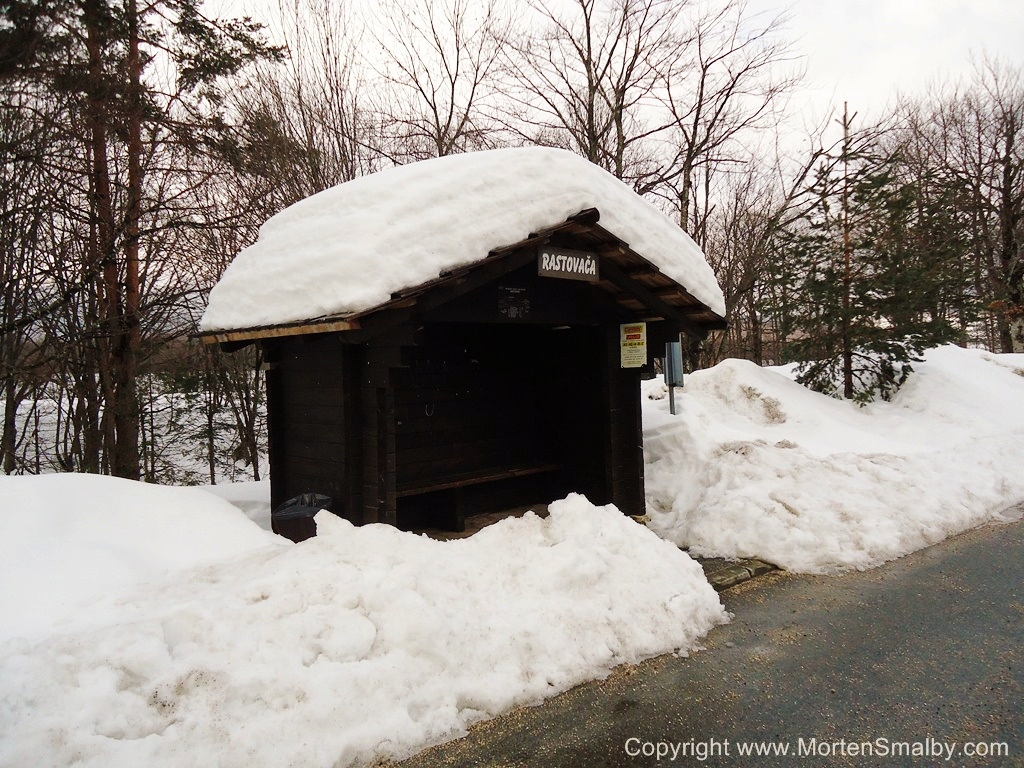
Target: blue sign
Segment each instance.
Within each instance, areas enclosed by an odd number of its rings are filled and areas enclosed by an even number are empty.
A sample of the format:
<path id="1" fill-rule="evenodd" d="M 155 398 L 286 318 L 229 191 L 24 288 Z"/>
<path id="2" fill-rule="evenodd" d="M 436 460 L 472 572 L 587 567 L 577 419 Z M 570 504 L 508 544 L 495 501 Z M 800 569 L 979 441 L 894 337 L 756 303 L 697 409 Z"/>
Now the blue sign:
<path id="1" fill-rule="evenodd" d="M 668 386 L 683 386 L 683 371 L 681 343 L 677 341 L 666 343 L 665 356 L 665 381 Z"/>

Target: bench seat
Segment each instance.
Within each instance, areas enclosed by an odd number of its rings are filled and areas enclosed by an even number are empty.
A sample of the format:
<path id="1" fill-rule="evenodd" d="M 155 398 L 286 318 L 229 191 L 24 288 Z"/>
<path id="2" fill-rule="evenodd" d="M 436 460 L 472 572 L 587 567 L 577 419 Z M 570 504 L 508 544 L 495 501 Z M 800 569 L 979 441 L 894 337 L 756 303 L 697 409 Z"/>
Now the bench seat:
<path id="1" fill-rule="evenodd" d="M 563 467 L 558 463 L 535 463 L 531 464 L 520 464 L 502 468 L 492 468 L 446 476 L 435 481 L 426 482 L 421 481 L 399 486 L 396 490 L 396 498 L 403 498 L 450 490 L 454 492 L 455 499 L 452 529 L 458 531 L 465 530 L 465 512 L 462 489 L 471 486 L 558 471 Z"/>

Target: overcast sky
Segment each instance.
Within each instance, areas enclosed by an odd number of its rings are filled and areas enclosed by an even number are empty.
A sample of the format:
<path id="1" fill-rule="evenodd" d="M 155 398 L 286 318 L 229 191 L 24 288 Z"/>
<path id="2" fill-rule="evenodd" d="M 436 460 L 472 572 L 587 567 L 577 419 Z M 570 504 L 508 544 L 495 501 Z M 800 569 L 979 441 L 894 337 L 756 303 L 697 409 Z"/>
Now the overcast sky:
<path id="1" fill-rule="evenodd" d="M 774 15 L 788 11 L 790 22 L 785 26 L 796 53 L 804 55 L 809 77 L 801 94 L 810 116 L 820 119 L 831 105 L 841 110 L 844 99 L 862 116 L 877 115 L 898 90 L 908 94 L 923 93 L 929 82 L 968 74 L 971 70 L 970 55 L 980 58 L 985 52 L 1024 69 L 1024 0 L 748 0 L 750 12 Z M 234 14 L 249 14 L 266 19 L 266 8 L 277 6 L 277 0 L 209 0 L 210 4 Z M 332 0 L 358 5 L 367 0 Z M 527 0 L 508 0 L 513 8 Z"/>
<path id="2" fill-rule="evenodd" d="M 930 81 L 966 74 L 971 70 L 970 52 L 980 59 L 983 53 L 1001 57 L 1019 67 L 1024 66 L 1024 0 L 750 0 L 750 9 L 779 12 L 788 8 L 791 19 L 787 26 L 795 42 L 796 51 L 805 55 L 808 72 L 808 95 L 817 109 L 849 101 L 850 109 L 866 115 L 880 111 L 897 90 L 910 94 L 923 92 Z"/>

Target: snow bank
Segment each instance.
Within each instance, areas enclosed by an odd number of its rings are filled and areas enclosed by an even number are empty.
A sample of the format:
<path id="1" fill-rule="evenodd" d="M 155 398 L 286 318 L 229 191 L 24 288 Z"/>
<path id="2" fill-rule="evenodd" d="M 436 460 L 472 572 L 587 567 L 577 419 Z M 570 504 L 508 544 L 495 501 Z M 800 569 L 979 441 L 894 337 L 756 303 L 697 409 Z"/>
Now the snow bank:
<path id="1" fill-rule="evenodd" d="M 732 557 L 759 556 L 795 571 L 814 572 L 870 568 L 985 522 L 1004 519 L 1009 508 L 1024 500 L 1024 355 L 993 355 L 951 346 L 930 351 L 892 403 L 877 402 L 865 408 L 808 391 L 781 372 L 734 359 L 687 377 L 685 389 L 677 397 L 680 415 L 670 417 L 662 383 L 649 383 L 645 400 L 646 481 L 652 525 L 660 534 L 699 555 Z"/>
<path id="2" fill-rule="evenodd" d="M 272 527 L 272 518 L 270 482 L 269 479 L 260 481 L 232 482 L 201 486 L 204 490 L 226 500 L 239 509 L 251 520 L 262 528 L 269 531 Z"/>
<path id="3" fill-rule="evenodd" d="M 12 641 L 0 647 L 0 765 L 64 766 L 210 765 L 229 766 L 343 766 L 407 755 L 428 744 L 461 734 L 470 723 L 519 705 L 534 703 L 579 682 L 604 675 L 615 665 L 678 649 L 691 649 L 708 630 L 728 617 L 695 561 L 611 507 L 596 508 L 580 496 L 552 504 L 549 518 L 508 519 L 466 540 L 439 542 L 377 525 L 356 528 L 323 512 L 317 518 L 319 536 L 297 545 L 271 547 L 182 575 L 177 581 L 122 596 L 127 618 L 94 631 L 52 637 L 44 642 Z"/>
<path id="4" fill-rule="evenodd" d="M 434 279 L 444 270 L 482 260 L 491 249 L 519 242 L 533 232 L 559 223 L 584 209 L 598 207 L 603 225 L 722 317 L 725 299 L 710 268 L 697 244 L 667 216 L 615 177 L 573 153 L 558 149 L 527 147 L 455 155 L 397 167 L 338 185 L 285 209 L 263 224 L 257 242 L 237 255 L 213 290 L 199 328 L 206 331 L 269 325 L 366 310 L 388 301 L 392 292 Z"/>
<path id="5" fill-rule="evenodd" d="M 165 579 L 178 572 L 284 542 L 253 524 L 234 506 L 197 489 L 164 487 L 97 475 L 57 474 L 40 476 L 10 477 L 0 475 L 0 617 L 0 641 L 15 636 L 37 636 L 89 626 L 104 620 L 104 610 L 95 600 L 151 581 Z"/>

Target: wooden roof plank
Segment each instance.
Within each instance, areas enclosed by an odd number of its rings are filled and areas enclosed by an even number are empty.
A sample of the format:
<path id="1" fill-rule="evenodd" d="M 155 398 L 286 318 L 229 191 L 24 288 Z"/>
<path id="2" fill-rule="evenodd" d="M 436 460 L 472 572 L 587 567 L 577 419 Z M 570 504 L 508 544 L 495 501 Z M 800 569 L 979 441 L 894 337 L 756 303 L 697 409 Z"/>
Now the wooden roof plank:
<path id="1" fill-rule="evenodd" d="M 625 275 L 615 264 L 607 262 L 602 265 L 602 273 L 626 293 L 631 295 L 649 308 L 667 319 L 675 322 L 680 326 L 700 338 L 706 335 L 706 330 L 677 309 L 661 299 L 634 280 Z"/>

